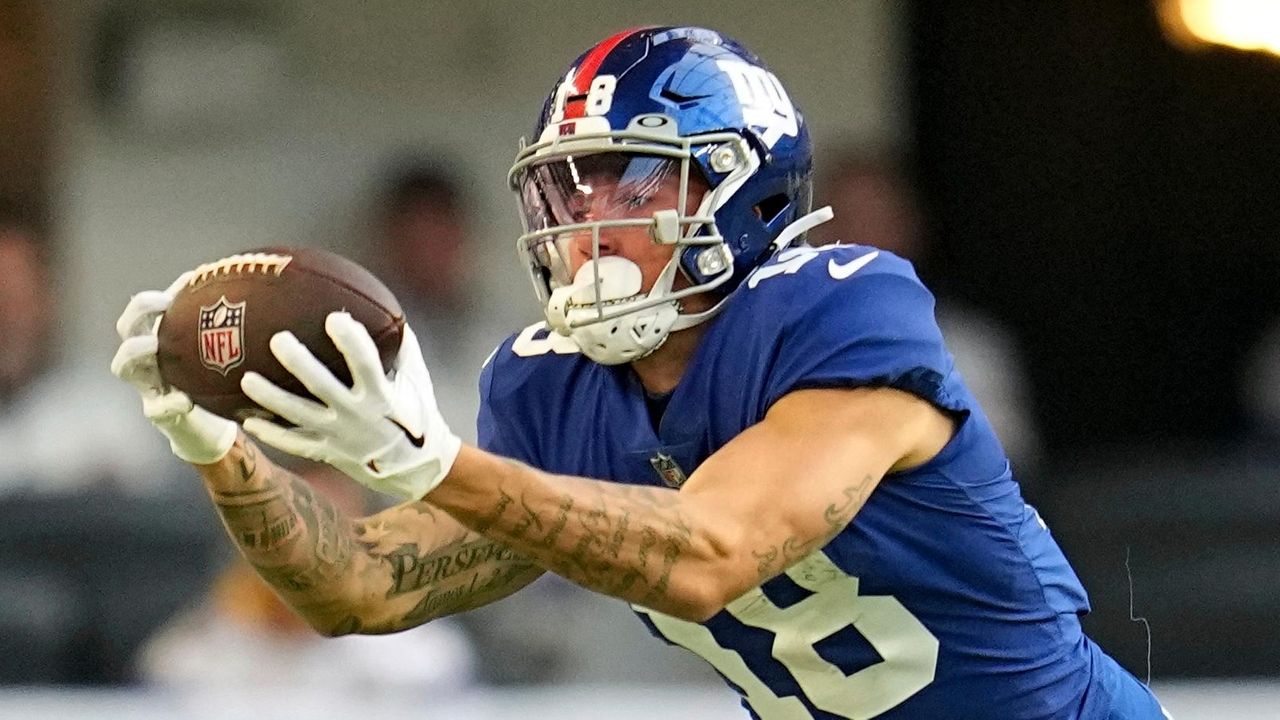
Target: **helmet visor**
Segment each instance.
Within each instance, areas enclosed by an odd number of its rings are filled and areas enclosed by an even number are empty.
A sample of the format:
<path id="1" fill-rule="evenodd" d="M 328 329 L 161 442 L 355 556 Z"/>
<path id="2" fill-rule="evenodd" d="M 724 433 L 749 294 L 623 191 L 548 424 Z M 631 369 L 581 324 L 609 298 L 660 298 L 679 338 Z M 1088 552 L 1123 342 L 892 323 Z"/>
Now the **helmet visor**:
<path id="1" fill-rule="evenodd" d="M 529 166 L 517 177 L 522 215 L 526 236 L 522 250 L 548 291 L 572 283 L 571 249 L 574 243 L 598 247 L 601 227 L 650 226 L 655 211 L 673 209 L 683 217 L 700 202 L 700 197 L 688 198 L 691 182 L 681 173 L 682 161 L 678 158 L 627 152 L 605 152 L 586 155 L 560 156 Z M 692 183 L 698 193 L 705 189 L 705 183 Z"/>
<path id="2" fill-rule="evenodd" d="M 520 181 L 523 214 L 527 231 L 609 219 L 649 217 L 655 208 L 647 208 L 655 199 L 667 178 L 677 174 L 681 162 L 673 158 L 639 154 L 613 152 L 581 156 L 561 156 L 532 166 L 525 170 Z"/>

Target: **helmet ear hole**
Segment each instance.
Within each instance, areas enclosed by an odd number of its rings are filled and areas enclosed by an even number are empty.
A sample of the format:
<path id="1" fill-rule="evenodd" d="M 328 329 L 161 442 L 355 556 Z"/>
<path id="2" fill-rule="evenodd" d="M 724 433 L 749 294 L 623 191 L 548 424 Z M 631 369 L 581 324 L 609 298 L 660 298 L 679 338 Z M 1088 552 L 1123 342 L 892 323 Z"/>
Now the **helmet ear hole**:
<path id="1" fill-rule="evenodd" d="M 784 194 L 779 193 L 766 198 L 758 203 L 754 207 L 757 215 L 763 223 L 767 225 L 773 222 L 786 208 L 791 200 Z"/>

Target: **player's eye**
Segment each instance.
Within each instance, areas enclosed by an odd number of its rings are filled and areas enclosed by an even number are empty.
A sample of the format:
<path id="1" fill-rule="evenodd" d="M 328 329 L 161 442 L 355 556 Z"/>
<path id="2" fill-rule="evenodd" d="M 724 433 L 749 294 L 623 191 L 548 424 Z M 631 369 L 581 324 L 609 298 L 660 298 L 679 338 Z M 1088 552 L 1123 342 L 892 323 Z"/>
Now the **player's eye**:
<path id="1" fill-rule="evenodd" d="M 591 204 L 589 196 L 581 192 L 576 192 L 568 196 L 565 205 L 569 218 L 570 222 L 582 222 L 586 220 L 589 213 Z"/>
<path id="2" fill-rule="evenodd" d="M 628 200 L 626 204 L 629 209 L 637 209 L 642 207 L 650 201 L 651 197 L 643 194 L 632 195 Z"/>

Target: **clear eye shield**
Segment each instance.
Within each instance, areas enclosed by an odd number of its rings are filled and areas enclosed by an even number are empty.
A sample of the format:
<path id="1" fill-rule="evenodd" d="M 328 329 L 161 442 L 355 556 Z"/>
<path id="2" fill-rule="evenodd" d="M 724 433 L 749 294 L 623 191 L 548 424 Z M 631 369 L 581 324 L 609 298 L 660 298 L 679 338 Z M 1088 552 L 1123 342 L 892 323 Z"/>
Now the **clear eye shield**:
<path id="1" fill-rule="evenodd" d="M 706 197 L 706 183 L 680 159 L 651 154 L 613 151 L 586 155 L 565 155 L 528 166 L 518 177 L 522 216 L 527 233 L 521 238 L 520 252 L 533 264 L 549 290 L 572 283 L 573 253 L 590 250 L 592 260 L 600 257 L 601 231 L 622 228 L 645 228 L 653 242 L 664 245 L 717 243 L 720 238 L 708 235 L 698 236 L 713 220 L 695 213 Z"/>
<path id="2" fill-rule="evenodd" d="M 582 156 L 566 156 L 549 160 L 531 167 L 522 180 L 526 217 L 531 227 L 575 224 L 589 221 L 625 218 L 634 211 L 642 209 L 652 201 L 665 180 L 678 170 L 678 162 L 671 158 L 646 155 L 634 155 L 614 152 Z"/>

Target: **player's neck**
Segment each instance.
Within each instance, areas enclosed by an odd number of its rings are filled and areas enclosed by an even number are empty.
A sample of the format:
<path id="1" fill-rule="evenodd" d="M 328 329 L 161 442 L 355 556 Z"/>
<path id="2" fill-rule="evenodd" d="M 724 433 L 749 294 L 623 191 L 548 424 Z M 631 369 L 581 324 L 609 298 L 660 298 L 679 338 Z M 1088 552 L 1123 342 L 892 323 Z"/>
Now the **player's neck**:
<path id="1" fill-rule="evenodd" d="M 648 356 L 632 362 L 631 366 L 639 378 L 646 391 L 654 395 L 661 395 L 669 393 L 677 386 L 705 331 L 706 323 L 672 333 L 660 347 Z"/>
<path id="2" fill-rule="evenodd" d="M 706 321 L 683 330 L 671 333 L 663 344 L 651 354 L 630 364 L 649 395 L 664 395 L 673 391 L 680 381 L 707 327 Z M 712 308 L 720 298 L 710 293 L 698 293 L 683 299 L 680 304 L 681 313 L 702 313 Z M 684 276 L 677 279 L 677 288 L 685 284 Z"/>

